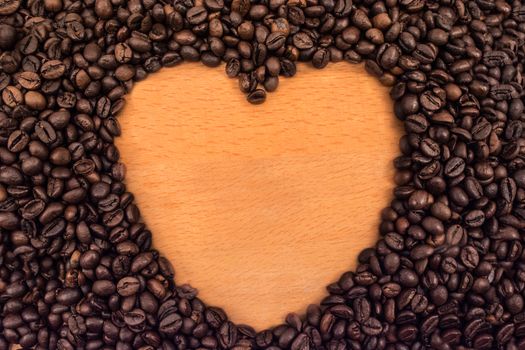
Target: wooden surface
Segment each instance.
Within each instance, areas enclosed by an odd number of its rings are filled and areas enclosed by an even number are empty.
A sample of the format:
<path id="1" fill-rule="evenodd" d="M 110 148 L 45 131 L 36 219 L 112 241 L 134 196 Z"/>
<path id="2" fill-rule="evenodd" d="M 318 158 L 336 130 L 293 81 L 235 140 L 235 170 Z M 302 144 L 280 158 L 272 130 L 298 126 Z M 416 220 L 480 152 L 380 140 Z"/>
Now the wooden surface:
<path id="1" fill-rule="evenodd" d="M 318 302 L 325 294 L 325 286 L 338 278 L 341 273 L 356 266 L 356 254 L 376 241 L 380 211 L 391 199 L 393 171 L 392 160 L 397 155 L 401 126 L 394 119 L 387 89 L 365 73 L 363 67 L 340 62 L 320 71 L 300 64 L 297 77 L 282 80 L 277 92 L 270 94 L 265 104 L 258 106 L 249 105 L 237 87 L 237 81 L 228 79 L 221 68 L 211 69 L 198 64 L 189 64 L 162 71 L 137 84 L 127 99 L 127 105 L 120 119 L 124 135 L 116 141 L 128 170 L 127 184 L 136 197 L 143 216 L 153 233 L 154 245 L 171 260 L 176 270 L 176 283 L 189 283 L 200 290 L 200 296 L 206 303 L 223 307 L 235 322 L 246 323 L 260 329 L 280 322 L 288 311 L 302 312 L 309 303 Z"/>

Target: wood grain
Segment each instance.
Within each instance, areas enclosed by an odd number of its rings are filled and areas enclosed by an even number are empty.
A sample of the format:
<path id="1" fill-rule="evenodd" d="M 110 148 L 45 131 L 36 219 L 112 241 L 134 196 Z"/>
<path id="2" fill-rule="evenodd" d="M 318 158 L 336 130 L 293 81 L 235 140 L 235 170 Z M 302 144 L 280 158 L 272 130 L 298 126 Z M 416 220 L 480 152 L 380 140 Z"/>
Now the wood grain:
<path id="1" fill-rule="evenodd" d="M 357 254 L 376 241 L 380 211 L 391 199 L 393 171 L 392 162 L 398 151 L 397 143 L 402 131 L 392 114 L 392 107 L 386 88 L 365 73 L 363 67 L 340 62 L 320 71 L 300 64 L 296 78 L 282 79 L 279 89 L 261 106 L 250 105 L 238 90 L 237 81 L 228 79 L 221 68 L 211 69 L 198 64 L 189 64 L 162 71 L 137 84 L 127 99 L 127 105 L 120 119 L 124 135 L 116 141 L 128 170 L 127 184 L 136 197 L 140 209 L 153 234 L 155 247 L 171 260 L 176 270 L 176 283 L 189 283 L 200 290 L 200 297 L 207 303 L 223 307 L 235 322 L 247 323 L 259 329 L 276 324 L 290 311 L 302 312 L 309 303 L 319 302 L 325 294 L 325 286 L 338 278 L 341 273 L 355 267 Z"/>

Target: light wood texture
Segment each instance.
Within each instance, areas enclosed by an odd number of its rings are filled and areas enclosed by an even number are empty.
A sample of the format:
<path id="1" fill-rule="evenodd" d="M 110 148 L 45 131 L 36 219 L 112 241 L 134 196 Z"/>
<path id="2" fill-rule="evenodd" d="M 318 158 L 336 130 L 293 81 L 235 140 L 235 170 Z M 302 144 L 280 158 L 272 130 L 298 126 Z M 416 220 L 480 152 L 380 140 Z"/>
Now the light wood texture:
<path id="1" fill-rule="evenodd" d="M 319 302 L 326 293 L 325 286 L 338 278 L 341 273 L 355 267 L 357 253 L 375 243 L 381 209 L 389 204 L 393 183 L 392 159 L 397 155 L 401 126 L 395 121 L 387 89 L 365 73 L 363 67 L 340 62 L 321 71 L 300 64 L 296 78 L 282 79 L 278 91 L 269 95 L 265 104 L 258 106 L 249 105 L 237 87 L 237 81 L 228 79 L 221 68 L 211 69 L 198 64 L 189 64 L 162 71 L 137 84 L 127 99 L 127 105 L 120 119 L 124 135 L 116 141 L 128 170 L 127 185 L 134 194 L 146 222 L 153 233 L 155 247 L 171 260 L 176 270 L 176 283 L 189 283 L 200 290 L 200 297 L 207 303 L 223 307 L 235 322 L 247 323 L 259 329 L 276 324 L 290 311 L 303 312 L 308 304 Z"/>

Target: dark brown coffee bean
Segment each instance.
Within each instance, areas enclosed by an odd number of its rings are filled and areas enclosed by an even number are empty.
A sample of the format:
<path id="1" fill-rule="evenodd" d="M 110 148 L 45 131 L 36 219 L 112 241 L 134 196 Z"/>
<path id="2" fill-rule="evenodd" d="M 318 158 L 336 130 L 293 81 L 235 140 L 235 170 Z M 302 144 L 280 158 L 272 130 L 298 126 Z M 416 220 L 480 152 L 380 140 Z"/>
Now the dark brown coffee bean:
<path id="1" fill-rule="evenodd" d="M 462 158 L 456 157 L 454 157 L 449 160 L 446 164 L 444 170 L 445 175 L 449 177 L 455 177 L 461 174 L 464 170 L 465 166 L 465 162 Z"/>
<path id="2" fill-rule="evenodd" d="M 469 212 L 465 216 L 464 220 L 467 225 L 471 227 L 478 227 L 482 226 L 485 221 L 485 215 L 483 211 L 479 210 L 473 210 Z"/>
<path id="3" fill-rule="evenodd" d="M 418 329 L 416 326 L 412 325 L 406 325 L 401 327 L 398 331 L 398 337 L 401 341 L 406 342 L 411 342 L 415 340 L 417 336 Z"/>
<path id="4" fill-rule="evenodd" d="M 515 328 L 516 327 L 512 324 L 507 324 L 503 326 L 502 326 L 497 333 L 496 338 L 497 343 L 502 344 L 507 344 L 512 338 Z"/>
<path id="5" fill-rule="evenodd" d="M 241 16 L 245 16 L 249 11 L 251 6 L 250 1 L 244 0 L 233 0 L 231 4 L 231 9 L 236 12 L 240 14 Z"/>
<path id="6" fill-rule="evenodd" d="M 34 90 L 39 88 L 41 84 L 41 80 L 37 73 L 28 71 L 25 71 L 19 74 L 18 74 L 16 78 L 19 84 L 24 88 L 30 90 Z"/>
<path id="7" fill-rule="evenodd" d="M 134 309 L 124 314 L 124 323 L 132 329 L 138 329 L 143 325 L 146 320 L 146 316 L 143 310 L 139 309 Z"/>
<path id="8" fill-rule="evenodd" d="M 15 131 L 9 135 L 9 137 L 7 141 L 7 146 L 10 152 L 21 152 L 28 144 L 30 140 L 28 134 L 23 131 L 19 130 Z"/>
<path id="9" fill-rule="evenodd" d="M 65 288 L 57 291 L 56 297 L 56 301 L 62 305 L 66 306 L 70 306 L 73 305 L 79 301 L 82 297 L 81 291 L 77 289 L 69 288 Z"/>
<path id="10" fill-rule="evenodd" d="M 399 280 L 401 284 L 402 285 L 406 287 L 414 287 L 418 284 L 419 280 L 417 274 L 413 271 L 409 269 L 401 269 L 399 272 Z"/>
<path id="11" fill-rule="evenodd" d="M 119 281 L 116 288 L 118 294 L 124 297 L 135 295 L 139 290 L 140 288 L 140 282 L 137 278 L 133 277 L 125 277 Z"/>
<path id="12" fill-rule="evenodd" d="M 363 322 L 361 327 L 364 333 L 370 336 L 376 336 L 382 333 L 383 328 L 380 322 L 375 318 L 371 317 Z"/>
<path id="13" fill-rule="evenodd" d="M 265 90 L 261 89 L 257 89 L 248 94 L 247 99 L 251 104 L 259 104 L 263 103 L 266 99 L 266 94 Z"/>
<path id="14" fill-rule="evenodd" d="M 45 208 L 45 202 L 39 199 L 34 199 L 26 204 L 23 208 L 22 211 L 22 216 L 24 219 L 31 220 L 39 216 Z"/>
<path id="15" fill-rule="evenodd" d="M 475 248 L 472 246 L 465 246 L 461 251 L 461 260 L 462 262 L 467 268 L 472 269 L 476 267 L 478 265 L 479 261 L 479 255 Z"/>
<path id="16" fill-rule="evenodd" d="M 186 12 L 186 18 L 190 24 L 195 25 L 202 23 L 206 18 L 207 16 L 207 11 L 204 7 L 200 6 L 196 6 L 191 8 Z"/>
<path id="17" fill-rule="evenodd" d="M 286 40 L 286 36 L 281 33 L 277 32 L 272 32 L 274 33 L 269 34 L 267 38 L 265 43 L 268 49 L 272 51 L 276 51 L 283 47 L 284 44 Z"/>
<path id="18" fill-rule="evenodd" d="M 0 228 L 8 230 L 12 230 L 17 229 L 20 222 L 18 218 L 14 213 L 10 212 L 0 212 Z"/>
<path id="19" fill-rule="evenodd" d="M 37 136 L 42 142 L 46 144 L 50 144 L 56 141 L 57 136 L 55 131 L 51 125 L 48 122 L 44 121 L 39 121 L 35 126 L 35 132 Z"/>
<path id="20" fill-rule="evenodd" d="M 410 253 L 410 257 L 413 259 L 418 260 L 426 258 L 432 255 L 434 251 L 434 248 L 428 245 L 423 244 L 413 247 Z"/>
<path id="21" fill-rule="evenodd" d="M 18 10 L 19 6 L 21 5 L 21 1 L 15 0 L 2 0 L 0 3 L 0 15 L 4 16 L 9 15 L 13 13 Z"/>
<path id="22" fill-rule="evenodd" d="M 41 66 L 40 72 L 43 78 L 46 79 L 52 80 L 60 78 L 65 72 L 66 70 L 66 66 L 61 62 L 57 60 L 51 60 L 46 62 Z"/>
<path id="23" fill-rule="evenodd" d="M 334 14 L 338 17 L 344 17 L 349 15 L 351 11 L 352 7 L 352 1 L 350 0 L 336 0 L 334 6 Z"/>
<path id="24" fill-rule="evenodd" d="M 510 296 L 505 300 L 505 304 L 508 310 L 513 314 L 515 314 L 522 311 L 523 310 L 524 302 L 522 296 L 518 294 L 514 294 Z"/>
<path id="25" fill-rule="evenodd" d="M 93 285 L 92 289 L 94 293 L 100 296 L 106 297 L 116 292 L 116 288 L 115 284 L 111 281 L 107 280 L 98 280 L 93 283 Z"/>
<path id="26" fill-rule="evenodd" d="M 233 58 L 229 60 L 226 66 L 226 73 L 228 77 L 233 78 L 239 75 L 239 74 L 241 70 L 240 62 L 238 59 L 234 58 Z"/>
<path id="27" fill-rule="evenodd" d="M 358 298 L 354 301 L 353 305 L 354 313 L 357 321 L 361 323 L 368 319 L 370 317 L 371 311 L 371 307 L 369 301 L 363 298 Z"/>
<path id="28" fill-rule="evenodd" d="M 315 68 L 319 69 L 323 68 L 327 66 L 330 60 L 330 55 L 329 51 L 323 48 L 318 50 L 314 53 L 312 60 L 312 64 Z"/>
<path id="29" fill-rule="evenodd" d="M 4 50 L 11 50 L 16 43 L 17 33 L 15 27 L 8 24 L 0 24 L 0 48 Z M 4 12 L 13 11 L 11 10 L 21 2 L 15 1 L 4 1 L 2 5 L 0 5 L 3 9 L 0 8 L 0 12 Z"/>
<path id="30" fill-rule="evenodd" d="M 432 91 L 426 91 L 421 95 L 420 99 L 420 103 L 422 107 L 426 110 L 431 111 L 436 111 L 440 109 L 443 105 L 444 101 L 443 102 L 442 98 Z"/>
<path id="31" fill-rule="evenodd" d="M 237 328 L 234 324 L 228 321 L 223 324 L 219 329 L 218 337 L 219 343 L 222 347 L 227 348 L 231 347 L 236 343 L 238 335 Z"/>
<path id="32" fill-rule="evenodd" d="M 2 100 L 4 104 L 12 108 L 14 108 L 22 104 L 24 100 L 24 97 L 21 91 L 17 87 L 13 86 L 7 86 L 2 92 Z"/>

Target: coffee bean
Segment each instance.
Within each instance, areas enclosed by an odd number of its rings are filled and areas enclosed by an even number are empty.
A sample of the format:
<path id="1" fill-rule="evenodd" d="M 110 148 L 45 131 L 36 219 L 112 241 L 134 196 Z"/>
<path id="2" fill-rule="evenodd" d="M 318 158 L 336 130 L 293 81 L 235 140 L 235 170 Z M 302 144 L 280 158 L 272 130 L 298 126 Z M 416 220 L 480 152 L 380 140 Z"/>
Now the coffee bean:
<path id="1" fill-rule="evenodd" d="M 514 331 L 515 331 L 515 327 L 514 325 L 509 323 L 501 327 L 497 333 L 496 338 L 497 343 L 502 344 L 506 344 L 512 339 Z"/>
<path id="2" fill-rule="evenodd" d="M 391 254 L 386 255 L 384 259 L 384 268 L 385 270 L 388 274 L 392 274 L 396 272 L 400 265 L 400 260 L 398 255 L 394 253 L 389 253 Z"/>
<path id="3" fill-rule="evenodd" d="M 28 144 L 30 140 L 29 135 L 23 131 L 19 130 L 15 131 L 9 135 L 9 137 L 7 141 L 7 146 L 9 150 L 9 151 L 17 153 L 17 152 L 21 152 Z"/>
<path id="4" fill-rule="evenodd" d="M 434 248 L 428 245 L 419 245 L 414 247 L 413 247 L 410 253 L 411 258 L 417 260 L 423 259 L 428 257 L 432 255 L 434 251 Z"/>
<path id="5" fill-rule="evenodd" d="M 306 334 L 304 333 L 300 333 L 295 339 L 291 345 L 291 349 L 294 350 L 307 350 L 312 348 L 315 346 L 312 341 L 310 337 Z"/>
<path id="6" fill-rule="evenodd" d="M 386 47 L 379 58 L 379 62 L 382 68 L 385 69 L 391 69 L 395 67 L 398 61 L 401 54 L 401 50 L 396 46 L 395 45 L 391 45 Z"/>
<path id="7" fill-rule="evenodd" d="M 124 316 L 124 321 L 130 328 L 134 328 L 139 327 L 144 324 L 146 320 L 146 316 L 143 310 L 139 309 L 135 309 L 133 310 L 125 313 Z"/>
<path id="8" fill-rule="evenodd" d="M 394 250 L 402 250 L 404 247 L 404 241 L 402 236 L 394 232 L 390 232 L 392 233 L 388 233 L 385 237 L 385 242 L 388 246 L 389 247 Z"/>
<path id="9" fill-rule="evenodd" d="M 260 104 L 264 102 L 266 98 L 266 94 L 265 90 L 261 89 L 257 89 L 252 92 L 248 94 L 247 99 L 251 104 Z"/>
<path id="10" fill-rule="evenodd" d="M 88 250 L 80 256 L 80 258 L 79 263 L 82 268 L 87 269 L 94 269 L 98 264 L 100 260 L 100 255 L 97 251 L 93 250 Z"/>
<path id="11" fill-rule="evenodd" d="M 11 50 L 16 43 L 17 33 L 15 27 L 8 24 L 0 24 L 0 48 L 4 50 Z M 10 11 L 16 6 L 17 1 L 7 2 L 6 0 L 2 6 L 4 7 L 3 12 Z M 8 8 L 11 7 L 11 9 Z"/>
<path id="12" fill-rule="evenodd" d="M 45 202 L 39 199 L 34 199 L 26 204 L 23 208 L 22 211 L 22 216 L 24 219 L 31 220 L 37 217 L 45 208 Z"/>
<path id="13" fill-rule="evenodd" d="M 418 330 L 417 326 L 411 325 L 406 325 L 401 327 L 398 331 L 398 337 L 401 341 L 406 342 L 411 342 L 415 340 L 417 336 Z"/>
<path id="14" fill-rule="evenodd" d="M 66 70 L 66 66 L 61 62 L 57 60 L 51 60 L 46 62 L 42 65 L 42 66 L 40 70 L 41 76 L 45 79 L 53 80 L 59 78 L 64 74 Z"/>
<path id="15" fill-rule="evenodd" d="M 242 92 L 247 92 L 245 93 L 253 92 L 255 89 L 257 85 L 257 81 L 251 75 L 244 73 L 243 73 L 239 75 L 239 87 Z"/>
<path id="16" fill-rule="evenodd" d="M 140 288 L 140 283 L 138 279 L 133 277 L 126 277 L 122 279 L 117 283 L 117 290 L 118 294 L 124 297 L 135 295 L 139 290 Z"/>
<path id="17" fill-rule="evenodd" d="M 100 296 L 105 297 L 112 295 L 116 291 L 116 287 L 114 283 L 112 281 L 108 280 L 98 280 L 93 283 L 93 285 L 92 289 L 95 294 Z"/>
<path id="18" fill-rule="evenodd" d="M 232 78 L 238 76 L 241 70 L 240 62 L 238 59 L 234 58 L 233 58 L 229 60 L 226 66 L 226 73 L 228 77 Z"/>
<path id="19" fill-rule="evenodd" d="M 356 319 L 358 322 L 362 323 L 370 317 L 371 312 L 371 308 L 370 304 L 367 299 L 362 298 L 358 298 L 353 302 L 353 307 Z"/>
<path id="20" fill-rule="evenodd" d="M 200 6 L 196 6 L 189 9 L 186 13 L 186 18 L 190 24 L 195 25 L 202 23 L 206 18 L 207 16 L 207 11 L 204 7 Z"/>
<path id="21" fill-rule="evenodd" d="M 293 43 L 298 49 L 303 50 L 309 49 L 313 47 L 314 43 L 312 39 L 309 35 L 304 32 L 299 32 L 292 37 L 292 41 Z"/>
<path id="22" fill-rule="evenodd" d="M 456 157 L 454 157 L 449 160 L 446 164 L 444 170 L 445 175 L 449 177 L 455 177 L 459 175 L 464 171 L 465 167 L 465 162 L 462 158 Z"/>
<path id="23" fill-rule="evenodd" d="M 14 213 L 8 212 L 0 212 L 0 228 L 8 230 L 13 230 L 17 228 L 18 228 L 19 222 L 20 222 L 18 218 Z"/>
<path id="24" fill-rule="evenodd" d="M 265 43 L 268 49 L 268 50 L 275 51 L 279 50 L 284 44 L 286 40 L 286 36 L 281 33 L 277 32 L 272 32 L 274 33 L 269 34 L 267 38 Z"/>
<path id="25" fill-rule="evenodd" d="M 232 323 L 228 321 L 228 322 L 223 323 L 223 324 L 219 329 L 218 337 L 219 343 L 223 348 L 227 348 L 231 347 L 236 343 L 238 334 L 237 331 L 237 327 Z"/>
<path id="26" fill-rule="evenodd" d="M 248 12 L 250 9 L 250 2 L 246 0 L 234 0 L 231 5 L 231 9 L 236 12 L 240 14 L 241 16 L 245 16 Z"/>
<path id="27" fill-rule="evenodd" d="M 62 305 L 66 306 L 70 306 L 76 304 L 82 297 L 80 290 L 72 288 L 65 288 L 57 291 L 56 297 L 56 301 Z"/>
<path id="28" fill-rule="evenodd" d="M 436 111 L 440 109 L 443 105 L 444 102 L 442 98 L 432 91 L 426 91 L 421 95 L 420 99 L 420 103 L 423 108 L 428 111 Z"/>
<path id="29" fill-rule="evenodd" d="M 383 329 L 381 323 L 375 318 L 371 317 L 363 322 L 362 324 L 362 328 L 363 332 L 364 333 L 370 336 L 375 336 L 380 335 Z"/>
<path id="30" fill-rule="evenodd" d="M 483 211 L 479 210 L 474 210 L 467 213 L 464 220 L 467 225 L 471 227 L 478 227 L 482 226 L 485 221 L 485 215 Z"/>
<path id="31" fill-rule="evenodd" d="M 5 15 L 9 15 L 17 11 L 20 5 L 21 5 L 21 1 L 15 0 L 2 0 L 0 3 L 0 15 L 5 16 Z"/>
<path id="32" fill-rule="evenodd" d="M 279 83 L 279 78 L 277 77 L 270 76 L 265 80 L 263 84 L 266 91 L 269 92 L 273 92 L 277 90 Z"/>
<path id="33" fill-rule="evenodd" d="M 472 246 L 465 246 L 461 251 L 461 260 L 466 267 L 470 269 L 474 268 L 478 265 L 479 261 L 479 255 L 476 249 Z"/>
<path id="34" fill-rule="evenodd" d="M 42 142 L 46 144 L 50 144 L 56 141 L 57 136 L 55 131 L 51 125 L 47 122 L 45 121 L 41 121 L 35 124 L 35 132 L 37 136 Z"/>
<path id="35" fill-rule="evenodd" d="M 330 56 L 329 51 L 323 48 L 316 51 L 313 56 L 312 61 L 312 65 L 316 68 L 320 69 L 326 67 L 328 64 L 330 60 Z"/>

